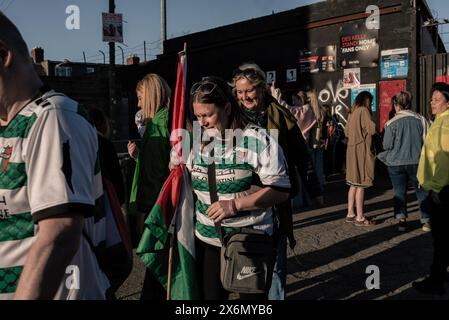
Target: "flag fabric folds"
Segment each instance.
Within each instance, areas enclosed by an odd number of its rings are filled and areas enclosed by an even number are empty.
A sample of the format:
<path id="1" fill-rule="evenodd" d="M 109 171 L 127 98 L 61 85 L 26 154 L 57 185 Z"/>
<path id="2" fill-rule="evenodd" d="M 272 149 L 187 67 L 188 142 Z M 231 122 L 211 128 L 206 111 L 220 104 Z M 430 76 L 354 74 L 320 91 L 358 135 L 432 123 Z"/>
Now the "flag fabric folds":
<path id="1" fill-rule="evenodd" d="M 168 269 L 170 243 L 173 244 L 170 299 L 175 300 L 187 300 L 198 299 L 198 283 L 196 275 L 195 259 L 194 208 L 193 194 L 187 170 L 182 162 L 176 169 L 171 171 L 162 188 L 156 203 L 145 222 L 145 228 L 136 253 L 163 286 L 167 289 L 168 281 Z M 185 111 L 185 96 L 186 58 L 184 53 L 180 53 L 178 59 L 177 80 L 174 99 L 172 131 L 183 128 Z M 181 136 L 171 141 L 172 146 L 181 146 Z M 176 149 L 181 160 L 181 147 Z"/>

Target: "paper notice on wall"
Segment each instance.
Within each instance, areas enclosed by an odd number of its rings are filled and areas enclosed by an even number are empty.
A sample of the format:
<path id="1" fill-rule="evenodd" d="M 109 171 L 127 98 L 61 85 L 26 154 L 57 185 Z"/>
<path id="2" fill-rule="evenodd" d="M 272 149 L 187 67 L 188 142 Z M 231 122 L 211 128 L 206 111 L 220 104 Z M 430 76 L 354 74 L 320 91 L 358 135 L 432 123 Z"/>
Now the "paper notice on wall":
<path id="1" fill-rule="evenodd" d="M 400 49 L 385 50 L 381 51 L 381 78 L 384 79 L 388 78 L 407 77 L 408 73 L 408 48 L 402 48 Z"/>

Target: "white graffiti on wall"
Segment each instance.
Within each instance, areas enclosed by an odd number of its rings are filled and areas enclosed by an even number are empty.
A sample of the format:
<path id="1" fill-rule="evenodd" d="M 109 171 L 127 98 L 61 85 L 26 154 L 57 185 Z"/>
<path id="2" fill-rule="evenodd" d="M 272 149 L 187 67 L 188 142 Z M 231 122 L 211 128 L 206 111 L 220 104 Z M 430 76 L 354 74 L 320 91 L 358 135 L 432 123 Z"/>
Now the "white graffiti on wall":
<path id="1" fill-rule="evenodd" d="M 343 88 L 343 84 L 342 80 L 339 80 L 335 89 L 331 80 L 327 81 L 327 87 L 323 89 L 319 92 L 318 99 L 321 104 L 329 104 L 332 108 L 332 114 L 337 114 L 340 119 L 339 124 L 343 127 L 345 127 L 347 123 L 347 118 L 350 108 L 344 101 L 349 97 L 350 92 L 348 88 Z"/>

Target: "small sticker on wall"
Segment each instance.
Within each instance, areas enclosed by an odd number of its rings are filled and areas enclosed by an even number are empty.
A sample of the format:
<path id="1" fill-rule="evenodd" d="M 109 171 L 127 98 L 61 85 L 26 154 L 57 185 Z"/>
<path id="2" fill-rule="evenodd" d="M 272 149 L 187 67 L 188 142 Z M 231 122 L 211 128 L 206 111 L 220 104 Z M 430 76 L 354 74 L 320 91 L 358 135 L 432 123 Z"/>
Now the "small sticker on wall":
<path id="1" fill-rule="evenodd" d="M 287 69 L 286 72 L 286 81 L 287 83 L 292 82 L 296 82 L 297 78 L 297 70 L 296 68 L 294 69 Z"/>
<path id="2" fill-rule="evenodd" d="M 274 81 L 276 81 L 276 71 L 267 71 L 266 76 L 266 80 L 267 84 L 271 84 Z"/>

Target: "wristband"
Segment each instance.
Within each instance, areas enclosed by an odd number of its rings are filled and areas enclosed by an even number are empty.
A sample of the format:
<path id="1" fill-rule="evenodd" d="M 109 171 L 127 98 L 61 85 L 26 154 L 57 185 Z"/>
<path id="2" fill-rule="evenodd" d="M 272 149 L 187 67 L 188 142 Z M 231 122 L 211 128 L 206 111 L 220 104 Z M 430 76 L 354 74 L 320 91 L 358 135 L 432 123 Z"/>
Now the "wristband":
<path id="1" fill-rule="evenodd" d="M 231 213 L 232 215 L 236 215 L 238 210 L 237 211 L 236 202 L 235 204 L 236 199 L 232 199 L 231 202 L 232 211 Z"/>

